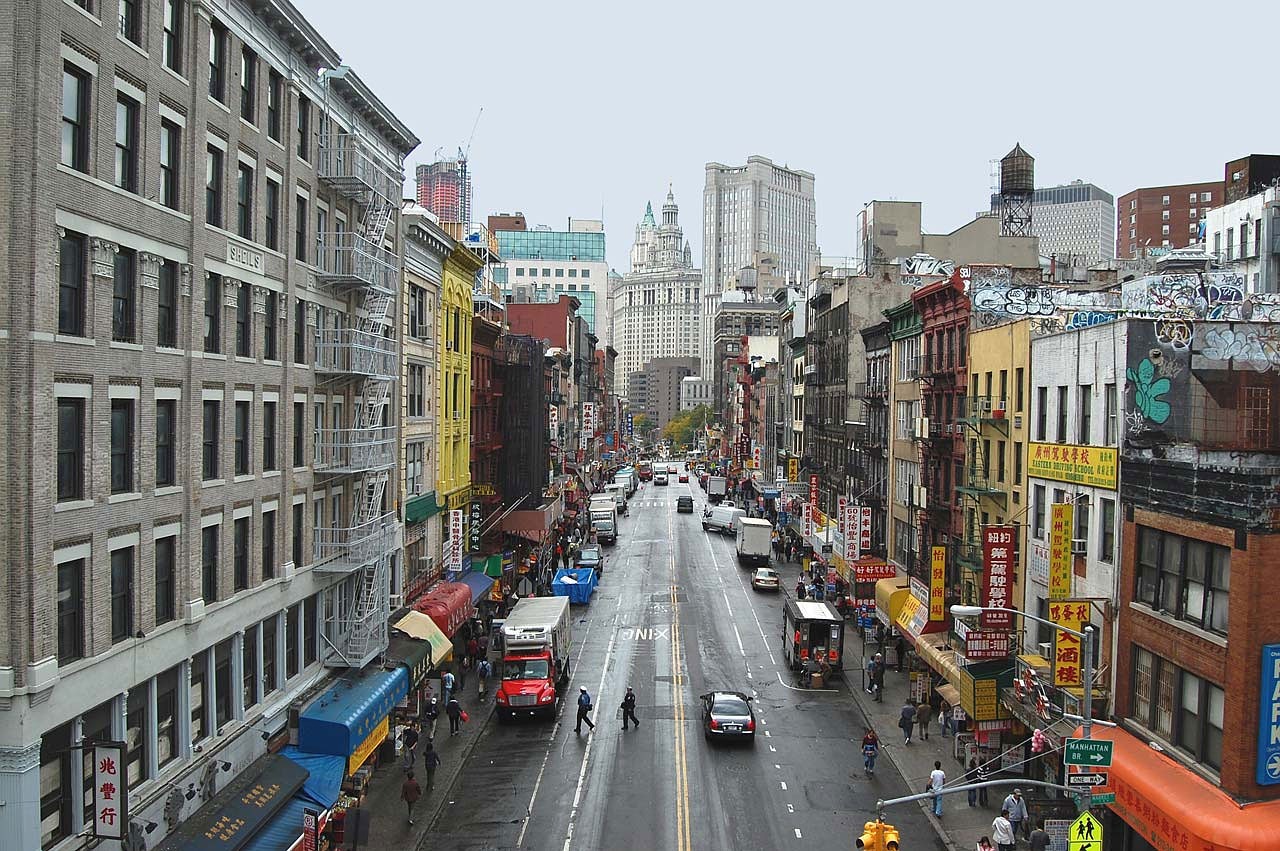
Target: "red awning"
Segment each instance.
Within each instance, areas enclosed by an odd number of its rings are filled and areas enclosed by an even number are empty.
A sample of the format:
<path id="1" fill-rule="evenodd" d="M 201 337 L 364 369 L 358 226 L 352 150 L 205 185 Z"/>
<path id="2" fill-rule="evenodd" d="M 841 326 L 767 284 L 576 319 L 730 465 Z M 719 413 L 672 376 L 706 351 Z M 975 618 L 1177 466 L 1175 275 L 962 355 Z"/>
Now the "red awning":
<path id="1" fill-rule="evenodd" d="M 430 617 L 447 637 L 452 638 L 457 630 L 474 612 L 471 589 L 467 584 L 458 582 L 441 582 L 436 585 L 424 596 L 412 604 L 411 608 Z"/>
<path id="2" fill-rule="evenodd" d="M 1122 729 L 1093 726 L 1092 738 L 1109 740 L 1115 743 L 1108 790 L 1116 793 L 1116 802 L 1109 805 L 1122 818 L 1160 848 L 1194 851 L 1274 851 L 1280 844 L 1280 800 L 1241 805 L 1210 782 Z"/>

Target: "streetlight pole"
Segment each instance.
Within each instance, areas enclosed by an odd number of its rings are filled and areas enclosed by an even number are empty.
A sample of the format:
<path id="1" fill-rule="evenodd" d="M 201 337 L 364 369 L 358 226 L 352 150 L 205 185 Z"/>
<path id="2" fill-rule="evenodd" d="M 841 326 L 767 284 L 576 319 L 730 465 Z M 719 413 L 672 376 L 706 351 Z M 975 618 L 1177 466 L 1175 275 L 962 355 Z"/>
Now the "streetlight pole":
<path id="1" fill-rule="evenodd" d="M 1077 631 L 1057 624 L 1047 619 L 1018 610 L 1001 607 L 992 607 L 953 605 L 950 610 L 954 617 L 965 617 L 978 615 L 984 612 L 994 612 L 1007 613 L 1048 625 L 1057 631 L 1064 632 L 1080 639 L 1082 643 L 1082 673 L 1083 683 L 1082 738 L 1086 740 L 1091 739 L 1092 728 L 1093 666 L 1092 654 L 1094 628 L 1090 625 L 1083 626 L 1083 631 Z M 1086 786 L 1082 793 L 1082 811 L 1090 811 L 1092 804 L 1092 786 Z M 1066 766 L 1064 758 L 1064 770 Z"/>

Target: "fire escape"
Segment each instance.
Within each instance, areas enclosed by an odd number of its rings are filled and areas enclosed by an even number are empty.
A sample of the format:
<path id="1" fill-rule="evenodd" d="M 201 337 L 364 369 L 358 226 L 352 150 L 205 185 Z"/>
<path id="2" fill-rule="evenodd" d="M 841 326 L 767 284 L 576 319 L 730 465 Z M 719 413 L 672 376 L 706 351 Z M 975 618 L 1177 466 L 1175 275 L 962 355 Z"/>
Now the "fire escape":
<path id="1" fill-rule="evenodd" d="M 334 667 L 361 668 L 386 647 L 390 601 L 390 567 L 397 539 L 398 516 L 389 508 L 386 490 L 396 461 L 396 439 L 389 412 L 397 371 L 394 326 L 398 270 L 395 255 L 383 246 L 400 195 L 401 179 L 379 163 L 371 146 L 354 133 L 328 132 L 321 137 L 316 170 L 319 181 L 360 207 L 359 229 L 320 234 L 317 282 L 353 307 L 351 327 L 323 328 L 317 336 L 318 378 L 332 394 L 352 398 L 351 427 L 336 421 L 316 433 L 314 465 L 317 481 L 330 486 L 342 485 L 349 501 L 348 525 L 314 529 L 314 555 L 317 572 L 344 575 L 334 606 L 323 607 L 324 663 Z"/>
<path id="2" fill-rule="evenodd" d="M 967 399 L 967 410 L 960 411 L 956 429 L 966 434 L 968 446 L 965 462 L 965 479 L 956 483 L 956 489 L 962 498 L 965 506 L 964 539 L 957 555 L 957 562 L 968 571 L 963 577 L 966 602 L 976 600 L 983 559 L 981 536 L 981 516 L 984 499 L 996 503 L 1004 513 L 1008 509 L 1006 492 L 993 481 L 989 451 L 991 429 L 1008 438 L 1009 424 L 1006 418 L 1006 401 L 988 396 L 977 396 Z"/>
<path id="3" fill-rule="evenodd" d="M 927 554 L 928 547 L 936 543 L 950 545 L 954 523 L 952 513 L 955 496 L 949 484 L 956 440 L 962 440 L 963 432 L 960 426 L 937 416 L 931 417 L 927 413 L 938 410 L 940 397 L 944 398 L 955 386 L 956 377 L 955 366 L 944 362 L 944 354 L 936 348 L 921 356 L 920 377 L 922 381 L 922 415 L 914 424 L 915 438 L 922 446 L 922 482 L 926 483 L 928 496 L 921 508 L 921 526 L 933 532 L 933 538 L 922 534 L 922 546 Z"/>

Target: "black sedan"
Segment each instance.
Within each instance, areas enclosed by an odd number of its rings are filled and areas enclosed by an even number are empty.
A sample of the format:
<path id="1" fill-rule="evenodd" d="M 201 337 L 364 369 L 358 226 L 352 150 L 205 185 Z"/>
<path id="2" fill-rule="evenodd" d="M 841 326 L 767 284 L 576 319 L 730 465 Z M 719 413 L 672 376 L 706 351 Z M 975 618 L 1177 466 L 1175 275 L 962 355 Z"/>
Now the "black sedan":
<path id="1" fill-rule="evenodd" d="M 576 566 L 583 568 L 589 568 L 595 571 L 598 577 L 603 577 L 603 565 L 604 557 L 603 552 L 600 546 L 595 544 L 589 544 L 583 546 L 579 551 L 576 560 Z"/>
<path id="2" fill-rule="evenodd" d="M 694 513 L 694 502 L 692 496 L 687 495 L 683 495 L 677 498 L 677 513 Z"/>
<path id="3" fill-rule="evenodd" d="M 740 692 L 718 691 L 701 695 L 704 736 L 708 741 L 717 738 L 745 738 L 753 742 L 756 724 L 751 706 L 752 698 Z"/>

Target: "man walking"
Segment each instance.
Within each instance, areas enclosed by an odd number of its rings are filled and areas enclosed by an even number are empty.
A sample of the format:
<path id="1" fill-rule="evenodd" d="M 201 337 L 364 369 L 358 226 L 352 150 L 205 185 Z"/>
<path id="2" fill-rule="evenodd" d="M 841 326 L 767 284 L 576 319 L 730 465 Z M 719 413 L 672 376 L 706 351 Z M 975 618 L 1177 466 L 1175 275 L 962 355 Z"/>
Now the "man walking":
<path id="1" fill-rule="evenodd" d="M 401 796 L 407 805 L 408 823 L 411 827 L 414 823 L 413 818 L 413 813 L 414 805 L 421 796 L 421 789 L 416 779 L 413 771 L 409 771 L 405 779 L 402 784 Z"/>
<path id="2" fill-rule="evenodd" d="M 896 664 L 896 671 L 899 673 L 903 672 L 906 656 L 906 641 L 904 636 L 898 635 L 896 643 L 896 653 L 897 657 Z"/>
<path id="3" fill-rule="evenodd" d="M 1015 844 L 1017 835 L 1021 832 L 1028 816 L 1027 808 L 1020 789 L 1014 789 L 1012 793 L 1003 801 L 1002 810 L 1008 810 L 1007 816 L 1012 828 Z"/>
<path id="4" fill-rule="evenodd" d="M 623 730 L 628 730 L 628 719 L 638 728 L 639 722 L 635 714 L 636 698 L 632 688 L 627 686 L 626 693 L 621 704 L 623 716 Z"/>
<path id="5" fill-rule="evenodd" d="M 1014 830 L 1008 817 L 1010 812 L 1006 809 L 1002 809 L 1001 813 L 992 821 L 992 839 L 996 844 L 998 851 L 1015 851 L 1016 841 Z"/>
<path id="6" fill-rule="evenodd" d="M 487 701 L 487 681 L 492 672 L 491 664 L 487 658 L 481 658 L 477 667 L 478 687 L 478 694 L 480 702 L 483 703 Z"/>
<path id="7" fill-rule="evenodd" d="M 918 730 L 919 738 L 925 740 L 929 739 L 928 726 L 931 712 L 931 708 L 927 702 L 921 701 L 916 708 L 916 719 Z"/>
<path id="8" fill-rule="evenodd" d="M 455 677 L 451 670 L 445 669 L 441 676 L 441 686 L 443 694 L 443 702 L 447 706 L 453 694 L 455 687 Z"/>
<path id="9" fill-rule="evenodd" d="M 929 787 L 934 794 L 934 815 L 940 818 L 943 814 L 943 807 L 942 803 L 943 799 L 942 790 L 945 784 L 946 780 L 945 774 L 941 767 L 941 762 L 935 759 L 934 768 L 930 775 Z"/>
<path id="10" fill-rule="evenodd" d="M 416 748 L 419 742 L 419 735 L 416 723 L 412 723 L 404 729 L 401 736 L 403 765 L 406 770 L 411 770 L 414 765 L 416 757 Z"/>
<path id="11" fill-rule="evenodd" d="M 1031 833 L 1029 839 L 1030 851 L 1048 851 L 1051 841 L 1051 837 L 1044 829 L 1044 823 L 1042 819 Z"/>
<path id="12" fill-rule="evenodd" d="M 876 665 L 874 673 L 874 684 L 873 688 L 874 694 L 874 700 L 877 702 L 883 702 L 884 685 L 885 667 L 885 663 L 881 654 L 876 654 Z"/>
<path id="13" fill-rule="evenodd" d="M 433 695 L 428 702 L 423 714 L 424 718 L 429 725 L 427 736 L 428 740 L 433 740 L 435 735 L 437 721 L 440 709 L 438 699 Z"/>
<path id="14" fill-rule="evenodd" d="M 916 708 L 908 697 L 900 710 L 900 717 L 898 725 L 903 731 L 904 735 L 904 743 L 909 746 L 911 742 L 911 735 L 916 719 Z"/>
<path id="15" fill-rule="evenodd" d="M 434 775 L 441 762 L 438 752 L 434 750 L 433 744 L 429 741 L 425 744 L 424 755 L 424 760 L 427 776 L 427 792 L 433 791 L 434 787 Z"/>
<path id="16" fill-rule="evenodd" d="M 582 723 L 585 722 L 591 730 L 594 730 L 594 724 L 587 715 L 593 707 L 591 698 L 585 687 L 580 687 L 580 692 L 577 704 L 577 710 L 575 732 L 580 734 Z"/>
<path id="17" fill-rule="evenodd" d="M 460 732 L 460 728 L 462 709 L 457 697 L 451 697 L 446 706 L 446 715 L 448 716 L 450 727 L 450 736 L 455 735 Z"/>

